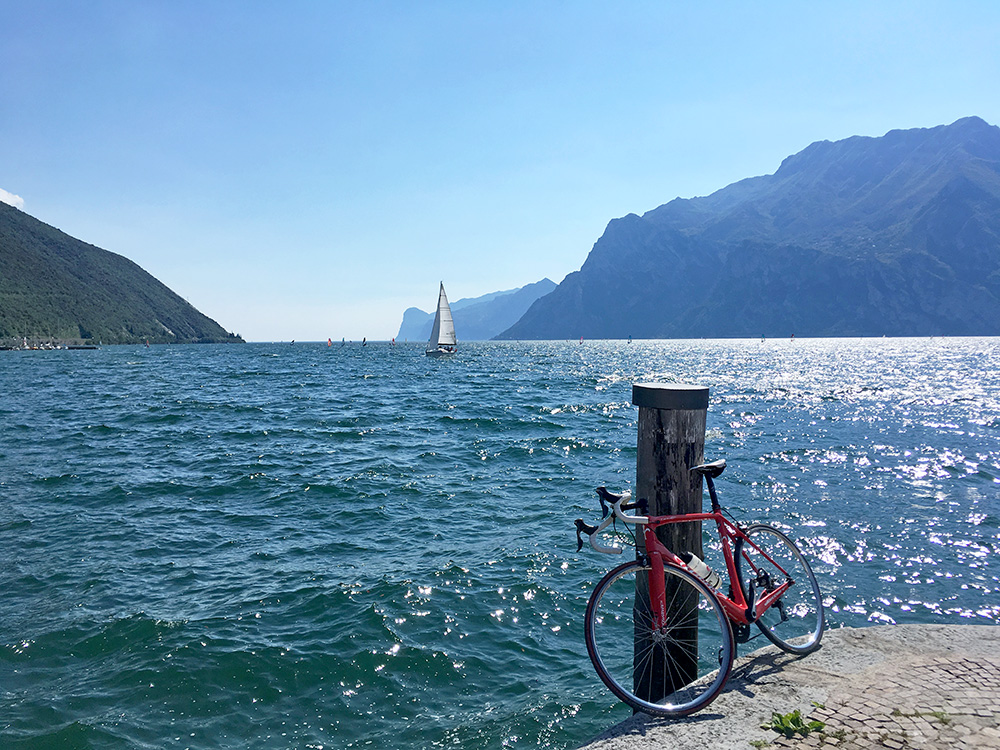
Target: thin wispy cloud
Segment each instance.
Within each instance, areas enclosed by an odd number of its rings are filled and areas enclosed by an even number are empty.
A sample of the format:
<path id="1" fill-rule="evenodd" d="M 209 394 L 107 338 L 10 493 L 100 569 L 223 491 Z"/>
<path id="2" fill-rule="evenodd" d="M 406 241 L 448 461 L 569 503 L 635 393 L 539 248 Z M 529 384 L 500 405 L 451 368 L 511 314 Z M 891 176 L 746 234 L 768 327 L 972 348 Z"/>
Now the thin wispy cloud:
<path id="1" fill-rule="evenodd" d="M 24 200 L 19 196 L 11 193 L 1 188 L 0 189 L 0 202 L 5 203 L 21 210 L 24 208 Z"/>

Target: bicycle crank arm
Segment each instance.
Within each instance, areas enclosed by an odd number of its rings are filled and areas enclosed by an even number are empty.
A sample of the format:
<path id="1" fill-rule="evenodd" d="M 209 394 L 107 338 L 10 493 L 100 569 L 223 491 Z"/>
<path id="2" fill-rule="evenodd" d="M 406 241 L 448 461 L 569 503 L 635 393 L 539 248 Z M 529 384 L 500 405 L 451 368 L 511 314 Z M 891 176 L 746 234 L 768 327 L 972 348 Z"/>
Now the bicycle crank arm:
<path id="1" fill-rule="evenodd" d="M 745 614 L 748 622 L 753 622 L 756 620 L 755 603 L 755 585 L 753 581 L 749 581 L 748 584 L 749 592 L 748 590 L 747 602 L 748 606 Z"/>

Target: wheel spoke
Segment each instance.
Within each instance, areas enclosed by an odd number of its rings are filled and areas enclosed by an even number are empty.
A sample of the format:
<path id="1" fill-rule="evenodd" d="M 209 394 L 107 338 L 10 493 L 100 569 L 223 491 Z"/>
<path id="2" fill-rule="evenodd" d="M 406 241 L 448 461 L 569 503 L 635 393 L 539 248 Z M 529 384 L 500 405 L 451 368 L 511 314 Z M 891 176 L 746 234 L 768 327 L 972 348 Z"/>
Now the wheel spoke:
<path id="1" fill-rule="evenodd" d="M 724 612 L 711 590 L 689 573 L 668 566 L 664 572 L 667 595 L 667 620 L 658 630 L 654 630 L 652 616 L 641 596 L 637 600 L 636 583 L 645 592 L 650 568 L 634 563 L 628 563 L 612 571 L 596 587 L 588 606 L 585 624 L 588 651 L 600 677 L 615 695 L 636 709 L 663 716 L 678 716 L 693 712 L 707 705 L 721 691 L 730 670 L 734 653 L 732 637 Z"/>

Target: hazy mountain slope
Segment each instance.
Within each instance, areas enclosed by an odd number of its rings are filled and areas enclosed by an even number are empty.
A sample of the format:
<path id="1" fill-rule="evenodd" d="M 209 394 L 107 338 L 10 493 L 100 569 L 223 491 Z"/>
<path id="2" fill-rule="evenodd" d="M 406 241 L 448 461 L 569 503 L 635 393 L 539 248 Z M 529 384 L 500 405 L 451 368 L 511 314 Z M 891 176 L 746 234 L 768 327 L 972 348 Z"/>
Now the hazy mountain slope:
<path id="1" fill-rule="evenodd" d="M 641 216 L 631 215 L 611 221 L 579 271 L 568 276 L 552 294 L 534 304 L 501 338 L 695 337 L 781 335 L 951 335 L 1000 333 L 1000 130 L 977 118 L 966 118 L 948 126 L 891 132 L 880 138 L 856 137 L 836 142 L 817 142 L 785 160 L 774 174 L 740 181 L 704 198 L 674 200 Z"/>
<path id="2" fill-rule="evenodd" d="M 535 301 L 556 288 L 556 284 L 547 278 L 517 289 L 491 293 L 480 297 L 463 299 L 450 303 L 458 337 L 464 341 L 491 339 L 514 324 Z M 434 312 L 427 313 L 417 308 L 410 308 L 405 311 L 397 338 L 399 340 L 428 340 L 433 323 Z"/>

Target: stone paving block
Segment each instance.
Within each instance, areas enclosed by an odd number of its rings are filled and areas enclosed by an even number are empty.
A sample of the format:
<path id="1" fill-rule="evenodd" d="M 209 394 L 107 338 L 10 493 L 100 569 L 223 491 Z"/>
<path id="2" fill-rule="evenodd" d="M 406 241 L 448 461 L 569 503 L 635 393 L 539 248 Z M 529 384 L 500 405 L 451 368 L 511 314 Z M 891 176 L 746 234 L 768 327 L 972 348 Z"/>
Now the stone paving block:
<path id="1" fill-rule="evenodd" d="M 995 739 L 979 733 L 977 733 L 970 736 L 968 741 L 975 746 L 980 748 L 989 747 L 996 747 Z"/>

